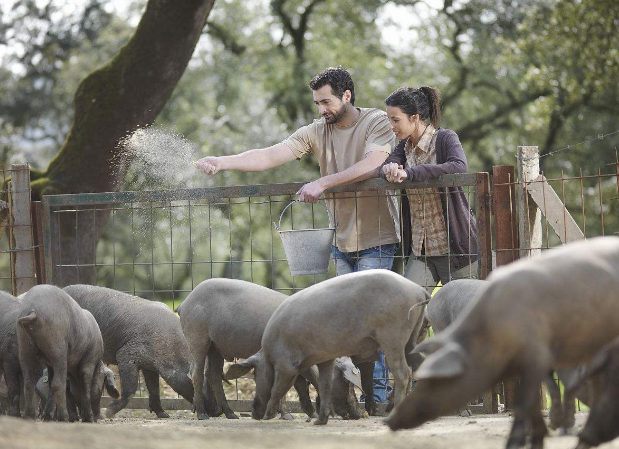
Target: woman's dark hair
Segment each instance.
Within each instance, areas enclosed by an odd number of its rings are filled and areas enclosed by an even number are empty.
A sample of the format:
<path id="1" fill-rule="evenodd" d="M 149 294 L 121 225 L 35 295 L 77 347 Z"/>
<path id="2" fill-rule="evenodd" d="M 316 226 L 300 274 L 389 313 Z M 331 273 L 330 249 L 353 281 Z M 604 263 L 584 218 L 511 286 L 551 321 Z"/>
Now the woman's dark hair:
<path id="1" fill-rule="evenodd" d="M 330 67 L 319 73 L 310 81 L 309 86 L 314 91 L 319 89 L 326 85 L 330 85 L 333 95 L 341 99 L 345 91 L 348 90 L 351 92 L 351 104 L 354 105 L 355 100 L 354 85 L 353 81 L 349 73 L 343 67 L 339 66 L 337 67 Z"/>
<path id="2" fill-rule="evenodd" d="M 440 106 L 440 92 L 436 88 L 424 86 L 419 88 L 405 87 L 399 88 L 386 98 L 385 102 L 387 106 L 398 107 L 409 116 L 419 114 L 421 119 L 425 121 L 429 119 L 430 123 L 437 129 L 440 125 L 441 117 Z"/>

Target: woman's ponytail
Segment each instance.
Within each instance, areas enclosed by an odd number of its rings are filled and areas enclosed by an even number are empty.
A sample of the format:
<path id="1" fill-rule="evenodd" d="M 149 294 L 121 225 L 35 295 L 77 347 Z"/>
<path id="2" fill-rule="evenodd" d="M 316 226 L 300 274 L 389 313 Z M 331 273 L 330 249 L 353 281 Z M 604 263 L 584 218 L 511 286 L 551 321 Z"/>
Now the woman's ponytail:
<path id="1" fill-rule="evenodd" d="M 418 88 L 423 92 L 426 97 L 428 101 L 429 111 L 429 119 L 434 128 L 438 129 L 440 125 L 441 117 L 441 101 L 440 92 L 436 88 L 425 86 Z"/>

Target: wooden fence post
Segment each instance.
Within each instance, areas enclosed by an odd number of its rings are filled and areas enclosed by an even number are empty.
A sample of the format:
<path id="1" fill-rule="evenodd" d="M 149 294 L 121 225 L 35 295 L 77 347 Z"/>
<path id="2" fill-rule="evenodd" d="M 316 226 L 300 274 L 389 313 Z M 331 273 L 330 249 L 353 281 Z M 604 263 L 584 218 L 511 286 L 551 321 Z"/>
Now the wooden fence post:
<path id="1" fill-rule="evenodd" d="M 520 252 L 520 257 L 529 257 L 541 254 L 542 242 L 542 213 L 535 201 L 530 196 L 526 189 L 526 184 L 535 181 L 540 176 L 539 163 L 539 150 L 537 146 L 519 146 L 517 151 L 518 159 L 518 212 Z M 542 409 L 547 409 L 547 403 L 546 398 L 547 390 L 543 383 L 540 387 L 540 405 Z"/>
<path id="2" fill-rule="evenodd" d="M 486 279 L 492 269 L 492 243 L 490 185 L 488 172 L 476 173 L 477 205 L 476 216 L 478 246 L 479 257 L 478 262 L 478 269 L 479 279 Z M 483 405 L 484 413 L 498 413 L 498 399 L 493 387 L 492 389 L 483 394 Z"/>
<path id="3" fill-rule="evenodd" d="M 12 229 L 11 236 L 12 286 L 13 294 L 17 296 L 25 292 L 35 285 L 34 252 L 33 238 L 32 233 L 30 173 L 28 165 L 11 165 L 11 180 L 9 190 L 10 225 Z"/>
<path id="4" fill-rule="evenodd" d="M 519 209 L 518 213 L 520 252 L 520 257 L 527 257 L 541 254 L 542 238 L 541 211 L 526 191 L 525 184 L 534 180 L 539 176 L 539 151 L 537 146 L 519 146 L 517 151 L 518 157 L 518 201 Z"/>
<path id="5" fill-rule="evenodd" d="M 517 212 L 515 185 L 515 171 L 513 166 L 494 166 L 493 171 L 493 205 L 496 246 L 496 263 L 497 267 L 511 263 L 519 258 L 519 242 Z M 515 377 L 503 382 L 503 387 L 505 406 L 505 410 L 513 410 L 518 381 Z"/>

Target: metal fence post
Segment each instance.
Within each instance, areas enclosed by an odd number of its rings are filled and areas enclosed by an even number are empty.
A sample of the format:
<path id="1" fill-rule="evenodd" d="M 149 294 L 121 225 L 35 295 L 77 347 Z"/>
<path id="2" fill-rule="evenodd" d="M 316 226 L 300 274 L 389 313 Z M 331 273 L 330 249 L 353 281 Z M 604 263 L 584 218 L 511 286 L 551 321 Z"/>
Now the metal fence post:
<path id="1" fill-rule="evenodd" d="M 31 204 L 31 211 L 33 226 L 33 237 L 35 248 L 35 268 L 37 284 L 46 284 L 44 238 L 42 216 L 42 209 L 40 201 L 33 201 Z"/>
<path id="2" fill-rule="evenodd" d="M 49 202 L 49 196 L 42 196 L 42 212 L 41 216 L 43 225 L 44 235 L 44 241 L 43 239 L 45 262 L 44 266 L 45 268 L 45 276 L 47 283 L 55 284 L 54 274 L 55 272 L 53 262 L 53 248 L 54 236 L 56 231 L 52 208 Z"/>
<path id="3" fill-rule="evenodd" d="M 486 279 L 492 269 L 492 243 L 491 220 L 491 199 L 489 178 L 489 174 L 485 172 L 476 173 L 477 206 L 476 215 L 478 235 L 478 246 L 479 258 L 478 267 L 480 279 Z"/>

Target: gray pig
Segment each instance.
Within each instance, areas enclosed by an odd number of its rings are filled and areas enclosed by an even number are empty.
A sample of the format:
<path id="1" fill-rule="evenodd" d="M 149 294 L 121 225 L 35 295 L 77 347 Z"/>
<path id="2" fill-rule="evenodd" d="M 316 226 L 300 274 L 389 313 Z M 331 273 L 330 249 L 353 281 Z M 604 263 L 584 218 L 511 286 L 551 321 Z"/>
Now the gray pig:
<path id="1" fill-rule="evenodd" d="M 232 279 L 215 278 L 204 281 L 197 285 L 178 308 L 182 329 L 191 351 L 194 363 L 193 369 L 194 403 L 203 405 L 205 364 L 207 381 L 224 413 L 228 419 L 237 419 L 226 399 L 222 386 L 222 374 L 224 359 L 231 361 L 235 358 L 247 358 L 260 350 L 261 339 L 268 320 L 277 308 L 289 296 L 250 282 Z M 351 362 L 342 361 L 336 374 L 337 390 L 334 407 L 337 414 L 357 420 L 360 416 L 355 404 L 356 398 L 344 376 L 355 381 L 354 367 Z M 300 375 L 295 382 L 295 387 L 298 393 L 303 410 L 308 416 L 313 417 L 315 412 L 309 396 L 308 384 Z M 205 419 L 207 414 L 203 406 L 196 406 L 196 412 L 199 419 Z M 306 371 L 305 375 L 315 384 L 314 376 Z"/>
<path id="2" fill-rule="evenodd" d="M 539 408 L 536 404 L 540 384 L 553 368 L 573 367 L 588 362 L 599 349 L 619 335 L 619 237 L 600 237 L 568 244 L 545 252 L 540 256 L 521 260 L 495 270 L 489 277 L 487 286 L 464 313 L 442 333 L 416 346 L 415 351 L 430 354 L 422 364 L 416 374 L 418 381 L 416 388 L 385 420 L 391 429 L 413 428 L 465 405 L 470 400 L 480 395 L 499 381 L 511 377 L 520 377 L 520 389 L 514 410 L 514 421 L 507 443 L 507 449 L 519 448 L 525 445 L 527 423 L 531 428 L 531 448 L 542 448 L 547 429 Z"/>
<path id="3" fill-rule="evenodd" d="M 323 425 L 328 422 L 334 361 L 337 357 L 357 355 L 368 357 L 381 348 L 395 379 L 395 404 L 399 404 L 403 399 L 411 372 L 405 354 L 413 348 L 423 321 L 423 308 L 413 307 L 431 296 L 423 288 L 401 276 L 387 270 L 377 269 L 343 275 L 318 283 L 292 295 L 278 307 L 268 322 L 263 335 L 260 352 L 253 355 L 243 364 L 232 365 L 226 374 L 227 379 L 239 377 L 255 366 L 256 380 L 256 395 L 253 405 L 253 416 L 271 420 L 276 415 L 283 397 L 298 374 L 316 364 L 320 373 L 318 393 L 321 399 L 319 416 L 314 424 Z"/>
<path id="4" fill-rule="evenodd" d="M 12 416 L 20 416 L 20 392 L 22 389 L 23 380 L 19 360 L 17 333 L 17 320 L 21 307 L 20 302 L 14 297 L 4 292 L 0 291 L 0 309 L 2 312 L 0 315 L 0 372 L 4 372 L 4 377 L 7 389 L 7 400 L 8 414 Z"/>
<path id="5" fill-rule="evenodd" d="M 106 411 L 106 417 L 111 417 L 126 406 L 138 387 L 138 371 L 142 370 L 149 395 L 149 408 L 160 418 L 170 417 L 161 406 L 159 387 L 159 375 L 178 393 L 193 404 L 194 390 L 189 376 L 191 355 L 181 329 L 179 317 L 166 305 L 107 288 L 87 285 L 72 285 L 63 289 L 72 296 L 79 305 L 93 314 L 101 330 L 105 350 L 102 359 L 104 363 L 118 365 L 121 382 L 121 399 L 111 401 Z"/>
<path id="6" fill-rule="evenodd" d="M 473 303 L 474 297 L 480 293 L 487 285 L 487 281 L 472 279 L 460 279 L 449 282 L 436 293 L 428 303 L 426 310 L 426 316 L 435 333 L 440 333 L 446 328 Z M 574 402 L 574 392 L 565 392 L 564 404 L 562 404 L 560 389 L 550 373 L 543 381 L 547 386 L 551 399 L 552 404 L 550 412 L 550 427 L 554 429 L 559 428 L 562 433 L 569 433 L 569 429 L 574 425 L 574 415 L 575 411 Z M 580 376 L 580 369 L 569 369 L 565 368 L 557 370 L 558 376 L 564 383 L 572 383 L 577 382 Z M 581 388 L 578 397 L 581 401 L 587 403 L 587 399 Z"/>
<path id="7" fill-rule="evenodd" d="M 92 393 L 93 399 L 93 415 L 97 421 L 100 417 L 100 400 L 104 387 L 112 398 L 116 399 L 120 398 L 120 394 L 116 387 L 114 377 L 114 373 L 107 367 L 103 363 L 99 362 L 95 371 L 93 382 L 94 385 Z M 76 407 L 81 404 L 80 391 L 75 380 L 70 375 L 67 384 L 67 405 L 70 422 L 77 421 L 82 411 L 78 414 Z M 49 396 L 49 378 L 47 369 L 44 369 L 42 377 L 37 382 L 35 387 L 38 395 L 45 404 Z"/>
<path id="8" fill-rule="evenodd" d="M 66 398 L 67 375 L 71 375 L 75 380 L 80 392 L 82 416 L 83 422 L 91 422 L 97 420 L 93 414 L 93 402 L 99 403 L 94 394 L 96 379 L 95 370 L 103 354 L 103 342 L 99 328 L 91 313 L 83 309 L 66 293 L 59 288 L 51 285 L 39 285 L 30 289 L 23 298 L 17 321 L 17 333 L 19 348 L 19 358 L 24 380 L 25 406 L 25 417 L 35 419 L 35 385 L 38 379 L 37 369 L 40 365 L 40 361 L 47 365 L 51 381 L 50 395 L 43 413 L 43 420 L 49 420 L 55 418 L 60 421 L 68 421 Z"/>

